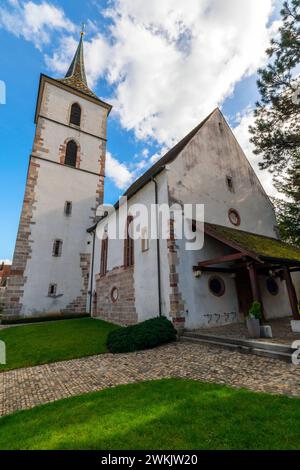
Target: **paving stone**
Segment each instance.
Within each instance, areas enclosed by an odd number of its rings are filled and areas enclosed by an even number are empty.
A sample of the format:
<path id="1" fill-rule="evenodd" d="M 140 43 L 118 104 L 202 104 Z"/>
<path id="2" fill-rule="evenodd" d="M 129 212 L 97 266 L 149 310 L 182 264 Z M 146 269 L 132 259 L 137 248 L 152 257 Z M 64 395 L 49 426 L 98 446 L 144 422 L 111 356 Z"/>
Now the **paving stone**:
<path id="1" fill-rule="evenodd" d="M 0 416 L 64 398 L 114 386 L 146 380 L 152 380 L 170 377 L 179 377 L 230 385 L 234 387 L 242 387 L 257 391 L 295 396 L 300 396 L 300 366 L 296 366 L 272 359 L 225 350 L 217 346 L 197 344 L 182 341 L 154 349 L 127 354 L 105 354 L 5 372 L 0 374 Z"/>

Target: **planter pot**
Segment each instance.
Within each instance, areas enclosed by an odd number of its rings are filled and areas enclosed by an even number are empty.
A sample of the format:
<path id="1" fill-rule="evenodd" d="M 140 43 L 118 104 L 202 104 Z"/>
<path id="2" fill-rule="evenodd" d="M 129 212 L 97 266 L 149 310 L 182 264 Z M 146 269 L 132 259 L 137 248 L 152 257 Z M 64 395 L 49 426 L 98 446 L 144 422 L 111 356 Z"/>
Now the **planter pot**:
<path id="1" fill-rule="evenodd" d="M 251 338 L 259 338 L 260 336 L 260 322 L 258 319 L 249 317 L 246 319 L 246 323 L 249 334 Z"/>
<path id="2" fill-rule="evenodd" d="M 300 320 L 291 320 L 291 327 L 292 331 L 296 333 L 300 333 Z"/>

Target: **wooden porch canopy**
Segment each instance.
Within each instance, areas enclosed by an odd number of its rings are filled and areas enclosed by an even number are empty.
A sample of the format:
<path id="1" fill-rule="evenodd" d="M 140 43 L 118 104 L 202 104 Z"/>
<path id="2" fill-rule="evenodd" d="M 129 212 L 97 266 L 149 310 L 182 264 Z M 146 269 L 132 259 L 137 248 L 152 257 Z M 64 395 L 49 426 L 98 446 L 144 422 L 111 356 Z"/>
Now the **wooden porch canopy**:
<path id="1" fill-rule="evenodd" d="M 192 267 L 194 271 L 203 271 L 237 273 L 240 269 L 247 268 L 249 272 L 253 298 L 261 302 L 260 290 L 258 280 L 258 274 L 268 274 L 271 270 L 283 277 L 286 283 L 293 317 L 299 319 L 297 295 L 291 277 L 291 272 L 300 271 L 300 249 L 277 239 L 240 230 L 212 224 L 204 223 L 204 230 L 205 236 L 208 236 L 222 243 L 235 252 L 226 255 L 211 259 L 200 261 L 197 266 Z"/>

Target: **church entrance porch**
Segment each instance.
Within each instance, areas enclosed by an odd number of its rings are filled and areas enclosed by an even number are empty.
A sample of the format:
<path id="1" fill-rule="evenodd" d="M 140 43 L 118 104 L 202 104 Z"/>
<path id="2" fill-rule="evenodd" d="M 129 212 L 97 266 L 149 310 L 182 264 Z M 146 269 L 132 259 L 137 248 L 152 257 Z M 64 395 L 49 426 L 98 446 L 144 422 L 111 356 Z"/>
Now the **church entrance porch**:
<path id="1" fill-rule="evenodd" d="M 296 320 L 300 320 L 297 294 L 300 290 L 299 274 L 300 270 L 300 249 L 289 245 L 276 239 L 239 230 L 206 223 L 205 228 L 205 236 L 224 244 L 224 255 L 211 259 L 203 259 L 193 266 L 195 277 L 200 277 L 204 273 L 221 277 L 225 275 L 235 279 L 236 291 L 239 307 L 239 319 L 245 323 L 245 319 L 253 302 L 257 301 L 261 304 L 262 312 L 262 324 L 270 324 L 271 320 L 291 317 Z M 282 340 L 285 336 L 289 342 L 295 337 L 287 332 L 291 332 L 290 321 L 284 323 L 285 327 L 279 336 Z M 244 324 L 237 326 L 230 324 L 224 331 L 232 329 L 236 333 L 240 332 L 239 336 L 246 337 Z M 222 334 L 222 330 L 217 327 L 218 331 Z M 212 325 L 211 332 L 216 325 Z"/>

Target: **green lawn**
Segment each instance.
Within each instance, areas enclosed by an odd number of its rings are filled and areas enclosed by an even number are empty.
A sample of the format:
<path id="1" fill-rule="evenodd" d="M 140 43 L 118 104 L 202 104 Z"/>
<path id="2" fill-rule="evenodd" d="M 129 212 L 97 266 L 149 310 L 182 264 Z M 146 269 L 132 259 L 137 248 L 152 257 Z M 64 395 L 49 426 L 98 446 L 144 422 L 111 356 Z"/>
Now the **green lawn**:
<path id="1" fill-rule="evenodd" d="M 0 449 L 96 449 L 100 450 L 137 449 L 300 449 L 300 399 L 251 392 L 218 385 L 178 379 L 160 380 L 162 381 L 145 382 L 108 389 L 98 392 L 67 399 L 14 414 L 0 419 Z"/>
<path id="2" fill-rule="evenodd" d="M 106 352 L 106 339 L 109 332 L 117 327 L 104 321 L 88 318 L 83 318 L 81 319 L 64 320 L 49 322 L 45 322 L 37 324 L 20 326 L 0 330 L 0 339 L 6 343 L 7 365 L 0 365 L 0 372 L 7 370 L 81 357 L 102 353 Z"/>

